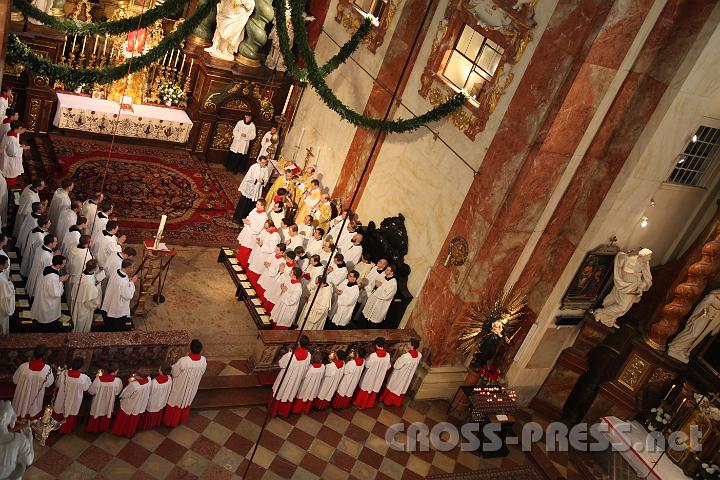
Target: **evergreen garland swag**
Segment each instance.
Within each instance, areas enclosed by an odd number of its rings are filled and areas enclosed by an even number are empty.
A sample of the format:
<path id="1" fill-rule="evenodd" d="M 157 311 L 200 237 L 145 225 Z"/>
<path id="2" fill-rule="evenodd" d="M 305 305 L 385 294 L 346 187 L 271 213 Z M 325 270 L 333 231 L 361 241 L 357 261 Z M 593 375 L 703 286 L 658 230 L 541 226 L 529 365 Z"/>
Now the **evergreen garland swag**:
<path id="1" fill-rule="evenodd" d="M 292 52 L 285 17 L 285 0 L 273 0 L 273 5 L 277 19 L 276 24 L 281 51 L 288 69 L 292 76 L 301 81 L 307 81 L 315 90 L 326 105 L 343 119 L 356 126 L 385 132 L 400 133 L 415 130 L 428 123 L 445 117 L 464 104 L 469 95 L 464 91 L 460 92 L 439 106 L 419 116 L 410 119 L 386 120 L 370 118 L 356 112 L 345 105 L 337 98 L 323 78 L 330 72 L 326 68 L 330 62 L 321 68 L 318 67 L 315 57 L 309 46 L 303 13 L 305 7 L 304 0 L 289 0 L 292 27 L 295 33 L 295 42 L 300 57 L 307 65 L 306 69 L 299 68 Z M 331 61 L 346 60 L 356 50 L 364 36 L 369 32 L 369 27 L 362 37 L 358 34 L 360 30 L 342 47 L 340 51 Z M 366 17 L 365 21 L 361 27 L 367 28 L 370 18 Z"/>
<path id="2" fill-rule="evenodd" d="M 108 65 L 102 68 L 76 68 L 63 64 L 54 64 L 44 57 L 36 54 L 15 35 L 10 35 L 8 45 L 8 54 L 14 62 L 20 63 L 35 75 L 47 76 L 52 80 L 59 80 L 67 85 L 92 84 L 107 84 L 117 80 L 131 73 L 137 72 L 159 60 L 173 48 L 177 48 L 204 19 L 219 0 L 215 0 L 202 4 L 196 12 L 177 27 L 175 31 L 163 38 L 157 46 L 144 54 L 118 65 Z"/>
<path id="3" fill-rule="evenodd" d="M 77 34 L 90 36 L 99 35 L 116 35 L 147 27 L 151 25 L 160 19 L 170 17 L 178 12 L 187 4 L 188 0 L 167 0 L 162 4 L 152 8 L 140 15 L 125 19 L 112 21 L 83 23 L 65 19 L 61 20 L 44 12 L 25 0 L 14 0 L 13 4 L 15 8 L 29 18 L 33 18 L 40 21 L 45 25 L 57 31 L 67 34 Z"/>

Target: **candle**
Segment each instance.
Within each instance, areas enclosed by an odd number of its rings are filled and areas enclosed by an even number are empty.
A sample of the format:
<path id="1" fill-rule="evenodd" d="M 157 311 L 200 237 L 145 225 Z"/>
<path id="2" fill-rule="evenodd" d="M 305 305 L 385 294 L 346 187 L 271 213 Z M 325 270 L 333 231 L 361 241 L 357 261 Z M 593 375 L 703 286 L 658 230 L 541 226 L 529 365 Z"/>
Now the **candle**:
<path id="1" fill-rule="evenodd" d="M 181 53 L 179 49 L 178 48 L 174 63 L 173 64 L 173 68 L 175 68 L 177 67 L 177 63 L 179 59 L 180 53 Z"/>
<path id="2" fill-rule="evenodd" d="M 161 218 L 160 223 L 156 236 L 154 246 L 154 248 L 157 248 L 160 241 L 162 237 L 162 235 L 167 218 L 167 215 L 162 214 Z"/>
<path id="3" fill-rule="evenodd" d="M 168 52 L 166 52 L 161 63 L 162 66 L 164 66 L 168 55 Z"/>
<path id="4" fill-rule="evenodd" d="M 292 85 L 290 85 L 290 86 L 286 100 L 282 110 L 281 116 L 285 114 L 286 111 L 289 104 L 290 99 L 293 91 L 294 86 Z"/>
<path id="5" fill-rule="evenodd" d="M 105 39 L 103 48 L 102 52 L 102 56 L 104 56 L 106 52 L 106 49 L 108 41 L 108 34 L 105 34 Z"/>
<path id="6" fill-rule="evenodd" d="M 194 58 L 191 58 L 191 62 L 188 70 L 187 77 L 185 78 L 189 78 L 194 64 Z"/>
<path id="7" fill-rule="evenodd" d="M 663 399 L 663 402 L 665 402 L 674 390 L 676 386 L 676 384 L 673 384 L 671 388 Z"/>
<path id="8" fill-rule="evenodd" d="M 180 72 L 182 73 L 186 59 L 186 55 L 187 54 L 183 53 L 183 57 L 179 71 Z"/>
<path id="9" fill-rule="evenodd" d="M 63 59 L 65 55 L 65 51 L 67 42 L 67 34 L 64 38 L 64 41 L 61 52 L 61 56 Z"/>
<path id="10" fill-rule="evenodd" d="M 99 35 L 96 34 L 95 39 L 95 40 L 93 48 L 92 55 L 95 56 L 97 48 L 99 41 Z"/>
<path id="11" fill-rule="evenodd" d="M 85 53 L 84 52 L 86 44 L 87 37 L 85 36 L 83 36 L 83 41 L 81 51 L 80 53 L 81 55 Z"/>
<path id="12" fill-rule="evenodd" d="M 74 34 L 73 39 L 73 40 L 71 48 L 71 52 L 69 53 L 73 53 L 75 48 L 77 36 L 77 34 Z"/>
<path id="13" fill-rule="evenodd" d="M 300 146 L 304 135 L 305 129 L 303 126 L 301 133 L 301 134 L 298 140 L 297 145 L 298 149 Z"/>

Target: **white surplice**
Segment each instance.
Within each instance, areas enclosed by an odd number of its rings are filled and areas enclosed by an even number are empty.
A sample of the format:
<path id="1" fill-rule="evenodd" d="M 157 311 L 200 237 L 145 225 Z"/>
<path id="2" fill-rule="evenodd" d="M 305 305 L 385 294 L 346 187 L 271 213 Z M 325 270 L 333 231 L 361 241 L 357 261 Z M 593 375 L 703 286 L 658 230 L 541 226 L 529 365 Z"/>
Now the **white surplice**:
<path id="1" fill-rule="evenodd" d="M 104 296 L 101 309 L 111 318 L 121 318 L 130 316 L 130 303 L 135 292 L 135 285 L 125 273 L 120 270 L 113 272 L 108 272 L 109 280 Z"/>
<path id="2" fill-rule="evenodd" d="M 294 321 L 300 304 L 300 299 L 302 295 L 302 287 L 299 280 L 291 280 L 283 284 L 288 288 L 285 292 L 281 294 L 272 311 L 271 318 L 277 326 L 291 327 Z"/>
<path id="3" fill-rule="evenodd" d="M 390 356 L 387 351 L 381 350 L 385 354 L 382 357 L 378 355 L 378 351 L 374 352 L 367 356 L 365 363 L 365 371 L 360 382 L 359 388 L 364 391 L 377 393 L 381 388 L 387 372 L 391 365 Z"/>
<path id="4" fill-rule="evenodd" d="M 13 283 L 8 279 L 6 275 L 0 275 L 0 335 L 4 335 L 9 334 L 9 317 L 13 315 L 15 311 L 15 289 Z"/>
<path id="5" fill-rule="evenodd" d="M 101 289 L 94 274 L 87 274 L 83 273 L 81 277 L 77 293 L 73 292 L 71 296 L 72 300 L 70 307 L 72 311 L 72 319 L 74 327 L 73 332 L 78 333 L 85 333 L 90 332 L 94 315 L 95 309 L 101 305 Z"/>
<path id="6" fill-rule="evenodd" d="M 284 256 L 273 256 L 268 259 L 269 266 L 264 268 L 263 272 L 258 279 L 258 283 L 265 291 L 264 297 L 272 303 L 275 303 L 277 299 L 275 295 L 279 296 L 279 283 L 276 288 L 275 284 L 280 281 L 284 270 L 286 267 L 286 260 Z"/>
<path id="7" fill-rule="evenodd" d="M 21 225 L 16 238 L 16 246 L 23 252 L 31 232 L 34 228 L 38 227 L 37 220 L 41 215 L 31 212 L 30 214 L 24 217 L 22 225 Z"/>
<path id="8" fill-rule="evenodd" d="M 272 133 L 271 131 L 267 131 L 262 138 L 260 144 L 260 149 L 258 154 L 257 159 L 264 156 L 268 157 L 268 159 L 271 159 L 268 153 L 268 149 L 272 143 L 271 141 Z"/>
<path id="9" fill-rule="evenodd" d="M 288 241 L 291 243 L 287 243 L 287 250 L 295 250 L 295 248 L 304 246 L 304 238 L 297 232 L 294 236 L 289 234 L 285 238 L 286 242 Z"/>
<path id="10" fill-rule="evenodd" d="M 101 380 L 100 376 L 96 376 L 88 390 L 93 397 L 90 410 L 90 415 L 94 417 L 111 417 L 114 409 L 115 397 L 123 390 L 123 384 L 120 378 L 108 375 L 101 376 L 106 381 Z"/>
<path id="11" fill-rule="evenodd" d="M 346 362 L 342 372 L 342 376 L 337 389 L 338 394 L 345 397 L 352 397 L 353 394 L 363 372 L 364 366 L 364 359 L 351 359 Z"/>
<path id="12" fill-rule="evenodd" d="M 387 383 L 386 388 L 395 395 L 400 396 L 405 394 L 411 382 L 417 368 L 421 360 L 422 356 L 419 352 L 412 350 L 415 354 L 415 358 L 409 351 L 399 357 L 393 366 L 393 370 Z"/>
<path id="13" fill-rule="evenodd" d="M 127 385 L 120 393 L 120 407 L 127 415 L 138 415 L 145 412 L 151 391 L 150 377 L 146 377 L 147 381 L 143 384 L 136 380 L 134 381 L 129 381 Z"/>
<path id="14" fill-rule="evenodd" d="M 62 245 L 65 237 L 69 231 L 69 228 L 77 223 L 77 213 L 69 208 L 63 208 L 58 215 L 58 219 L 57 224 L 53 225 L 54 227 L 54 231 L 58 239 L 59 245 Z"/>
<path id="15" fill-rule="evenodd" d="M 69 209 L 71 205 L 71 200 L 67 191 L 60 187 L 55 190 L 47 213 L 51 221 L 51 231 L 56 234 L 60 233 L 56 229 L 61 212 L 66 208 Z"/>
<path id="16" fill-rule="evenodd" d="M 330 315 L 332 323 L 338 326 L 346 326 L 350 321 L 352 317 L 353 311 L 358 299 L 360 290 L 356 283 L 351 285 L 347 281 L 336 288 L 337 291 L 342 292 L 341 294 L 337 294 Z"/>
<path id="17" fill-rule="evenodd" d="M 332 267 L 332 271 L 327 274 L 327 279 L 328 283 L 333 285 L 336 288 L 347 280 L 348 270 L 345 266 L 340 267 L 336 264 L 333 263 Z"/>
<path id="18" fill-rule="evenodd" d="M 21 193 L 13 231 L 13 236 L 18 237 L 20 227 L 21 227 L 25 219 L 32 211 L 32 204 L 40 201 L 40 199 L 38 191 L 34 189 L 32 185 L 27 185 Z"/>
<path id="19" fill-rule="evenodd" d="M 345 247 L 345 249 L 342 253 L 344 257 L 344 260 L 347 266 L 348 270 L 353 270 L 362 257 L 363 249 L 362 245 L 356 245 L 351 243 L 349 246 Z"/>
<path id="20" fill-rule="evenodd" d="M 13 376 L 13 382 L 16 386 L 12 403 L 13 408 L 17 417 L 20 418 L 27 416 L 33 417 L 39 414 L 43 407 L 44 390 L 54 384 L 54 377 L 50 366 L 46 364 L 38 370 L 33 370 L 29 367 L 31 362 L 25 362 L 18 367 Z"/>
<path id="21" fill-rule="evenodd" d="M 384 320 L 397 290 L 397 285 L 395 277 L 388 279 L 384 276 L 377 279 L 383 281 L 382 285 L 374 290 L 370 295 L 363 309 L 363 316 L 373 323 L 380 323 Z"/>
<path id="22" fill-rule="evenodd" d="M 94 219 L 95 220 L 88 218 L 88 223 L 91 229 L 91 236 L 93 245 L 97 245 L 99 236 L 102 236 L 102 232 L 104 231 L 109 220 L 108 216 L 104 212 L 98 211 Z"/>
<path id="23" fill-rule="evenodd" d="M 173 382 L 171 376 L 163 377 L 167 379 L 161 383 L 158 381 L 158 377 L 154 378 L 151 383 L 151 388 L 146 410 L 147 412 L 154 413 L 163 410 L 166 406 Z"/>
<path id="24" fill-rule="evenodd" d="M 333 295 L 333 287 L 329 285 L 320 288 L 312 308 L 309 308 L 314 296 L 314 291 L 308 296 L 307 301 L 298 319 L 298 323 L 301 325 L 307 315 L 307 319 L 304 330 L 322 330 L 331 307 Z"/>
<path id="25" fill-rule="evenodd" d="M 93 221 L 97 215 L 97 211 L 98 205 L 92 200 L 89 199 L 82 203 L 81 215 L 87 219 L 87 224 L 82 234 L 92 234 L 92 229 L 91 231 Z"/>
<path id="26" fill-rule="evenodd" d="M 106 231 L 103 231 L 94 247 L 95 258 L 102 269 L 104 267 L 109 256 L 122 251 L 122 246 L 117 243 L 117 236 Z"/>
<path id="27" fill-rule="evenodd" d="M 251 254 L 249 258 L 248 266 L 249 270 L 257 274 L 262 274 L 265 269 L 264 262 L 270 260 L 274 255 L 275 249 L 278 243 L 280 243 L 280 236 L 276 228 L 270 230 L 264 229 L 258 234 L 257 238 L 261 244 L 256 243 L 252 248 Z"/>
<path id="28" fill-rule="evenodd" d="M 306 243 L 306 247 L 305 247 L 307 255 L 310 257 L 314 255 L 318 255 L 321 253 L 324 240 L 320 239 L 317 239 L 310 237 Z"/>
<path id="29" fill-rule="evenodd" d="M 297 393 L 296 398 L 305 402 L 314 400 L 317 396 L 325 371 L 325 366 L 322 364 L 311 364 L 307 370 L 305 376 Z"/>
<path id="30" fill-rule="evenodd" d="M 250 222 L 244 225 L 237 238 L 240 245 L 246 248 L 252 249 L 256 244 L 256 240 L 261 231 L 263 231 L 264 225 L 267 219 L 267 212 L 264 210 L 253 209 L 245 218 Z"/>
<path id="31" fill-rule="evenodd" d="M 69 375 L 70 371 L 61 371 L 56 382 L 57 393 L 53 407 L 54 412 L 68 416 L 78 414 L 83 399 L 83 395 L 89 388 L 91 384 L 90 378 L 85 374 L 77 372 L 72 375 L 80 374 L 77 377 Z"/>
<path id="32" fill-rule="evenodd" d="M 270 177 L 270 168 L 268 164 L 264 167 L 258 163 L 254 163 L 248 170 L 243 179 L 238 189 L 243 196 L 253 201 L 256 201 L 262 197 L 262 191 L 265 185 L 267 184 Z"/>
<path id="33" fill-rule="evenodd" d="M 72 247 L 76 247 L 80 243 L 80 238 L 82 234 L 80 230 L 76 225 L 72 225 L 65 233 L 60 247 L 64 256 L 69 257 Z"/>
<path id="34" fill-rule="evenodd" d="M 335 360 L 325 366 L 324 376 L 317 394 L 317 399 L 325 401 L 330 401 L 336 392 L 343 376 L 344 361 L 339 360 Z"/>
<path id="35" fill-rule="evenodd" d="M 205 356 L 200 356 L 199 360 L 194 360 L 188 356 L 184 356 L 177 361 L 172 367 L 172 385 L 170 393 L 167 400 L 167 405 L 174 407 L 184 408 L 190 406 L 197 392 L 199 384 L 207 366 L 207 362 Z"/>
<path id="36" fill-rule="evenodd" d="M 41 323 L 50 323 L 59 319 L 61 312 L 61 306 L 63 291 L 63 285 L 60 281 L 58 271 L 49 266 L 43 271 L 43 275 L 37 286 L 31 309 L 31 318 Z"/>
<path id="37" fill-rule="evenodd" d="M 30 273 L 36 250 L 42 247 L 44 238 L 48 233 L 37 227 L 30 233 L 26 243 L 25 248 L 22 252 L 23 257 L 20 264 L 20 273 L 26 278 L 28 278 Z"/>
<path id="38" fill-rule="evenodd" d="M 5 178 L 16 178 L 24 173 L 22 157 L 24 152 L 17 135 L 11 135 L 8 133 L 5 138 L 4 148 L 2 152 L 3 158 L 3 166 L 2 173 Z"/>
<path id="39" fill-rule="evenodd" d="M 66 271 L 69 276 L 66 291 L 68 304 L 72 310 L 73 299 L 76 293 L 78 283 L 85 268 L 85 265 L 92 257 L 88 248 L 80 248 L 76 245 L 69 247 L 66 263 Z"/>
<path id="40" fill-rule="evenodd" d="M 365 275 L 365 282 L 363 282 L 364 286 L 361 293 L 359 298 L 359 302 L 365 304 L 375 288 L 375 281 L 384 278 L 384 269 L 377 270 L 374 264 L 371 264 L 371 268 Z"/>
<path id="41" fill-rule="evenodd" d="M 3 228 L 7 225 L 8 213 L 8 190 L 7 183 L 4 177 L 0 174 L 0 222 Z"/>
<path id="42" fill-rule="evenodd" d="M 250 142 L 256 137 L 256 129 L 255 125 L 252 121 L 248 124 L 245 123 L 243 119 L 236 123 L 232 133 L 233 139 L 230 148 L 230 152 L 245 154 L 248 152 Z"/>
<path id="43" fill-rule="evenodd" d="M 53 252 L 51 249 L 44 245 L 42 247 L 35 250 L 34 257 L 26 285 L 26 290 L 31 297 L 35 297 L 35 292 L 41 281 L 44 269 L 52 264 Z"/>
<path id="44" fill-rule="evenodd" d="M 272 390 L 275 400 L 283 402 L 293 401 L 310 364 L 310 355 L 308 351 L 299 347 L 296 347 L 294 356 L 292 351 L 289 351 L 279 359 L 278 364 L 281 369 L 273 385 Z M 284 373 L 287 369 L 287 374 Z"/>

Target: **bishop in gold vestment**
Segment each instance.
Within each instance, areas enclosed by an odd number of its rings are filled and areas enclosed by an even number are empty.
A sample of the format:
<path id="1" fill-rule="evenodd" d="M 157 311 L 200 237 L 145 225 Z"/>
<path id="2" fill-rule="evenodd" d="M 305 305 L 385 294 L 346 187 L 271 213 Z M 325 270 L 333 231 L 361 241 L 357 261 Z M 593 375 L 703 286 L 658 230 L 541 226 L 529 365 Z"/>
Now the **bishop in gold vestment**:
<path id="1" fill-rule="evenodd" d="M 323 194 L 320 199 L 317 205 L 312 209 L 311 213 L 316 223 L 316 227 L 321 228 L 327 232 L 327 229 L 332 216 L 332 207 L 329 194 Z"/>
<path id="2" fill-rule="evenodd" d="M 266 200 L 267 205 L 273 205 L 274 203 L 273 199 L 275 196 L 279 188 L 284 188 L 288 191 L 286 198 L 293 199 L 295 196 L 295 186 L 292 171 L 292 167 L 286 167 L 284 175 L 277 177 L 267 193 Z"/>

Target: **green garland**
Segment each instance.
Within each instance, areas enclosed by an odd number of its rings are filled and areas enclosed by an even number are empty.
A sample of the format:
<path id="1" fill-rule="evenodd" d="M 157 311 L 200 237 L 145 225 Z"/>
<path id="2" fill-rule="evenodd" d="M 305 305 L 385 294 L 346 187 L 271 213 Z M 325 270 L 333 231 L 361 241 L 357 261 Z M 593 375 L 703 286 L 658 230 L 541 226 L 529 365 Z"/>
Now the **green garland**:
<path id="1" fill-rule="evenodd" d="M 314 56 L 309 46 L 305 24 L 302 14 L 304 10 L 304 0 L 290 0 L 291 20 L 295 34 L 295 40 L 300 56 L 307 64 L 307 70 L 300 69 L 292 52 L 288 33 L 285 22 L 285 6 L 283 0 L 274 0 L 273 4 L 277 20 L 276 25 L 280 46 L 288 71 L 295 77 L 302 80 L 306 73 L 308 80 L 325 104 L 342 118 L 355 126 L 387 132 L 400 133 L 415 130 L 428 123 L 445 117 L 464 104 L 468 93 L 461 92 L 437 107 L 415 118 L 388 121 L 366 117 L 356 112 L 345 105 L 337 98 L 325 81 L 323 71 L 318 66 Z"/>
<path id="2" fill-rule="evenodd" d="M 346 62 L 349 57 L 356 51 L 360 44 L 371 31 L 373 26 L 373 18 L 367 16 L 357 31 L 352 36 L 349 41 L 344 44 L 336 55 L 335 55 L 326 63 L 320 69 L 323 76 L 326 76 L 333 71 Z"/>
<path id="3" fill-rule="evenodd" d="M 172 33 L 162 39 L 158 45 L 145 54 L 119 65 L 109 65 L 99 69 L 91 69 L 85 68 L 79 69 L 62 64 L 54 64 L 44 57 L 36 54 L 15 35 L 9 35 L 8 54 L 13 61 L 20 63 L 34 74 L 48 77 L 53 80 L 59 80 L 65 84 L 78 85 L 82 83 L 89 84 L 107 84 L 117 80 L 129 74 L 139 71 L 157 61 L 172 49 L 178 47 L 183 40 L 195 29 L 210 12 L 215 5 L 214 0 L 204 4 Z"/>
<path id="4" fill-rule="evenodd" d="M 189 0 L 167 0 L 163 4 L 148 10 L 141 15 L 121 20 L 93 23 L 82 23 L 71 20 L 61 20 L 40 10 L 25 0 L 14 0 L 13 5 L 28 18 L 33 18 L 40 21 L 45 25 L 55 30 L 66 34 L 97 35 L 114 35 L 128 32 L 149 26 L 163 18 L 169 17 L 179 11 Z"/>

